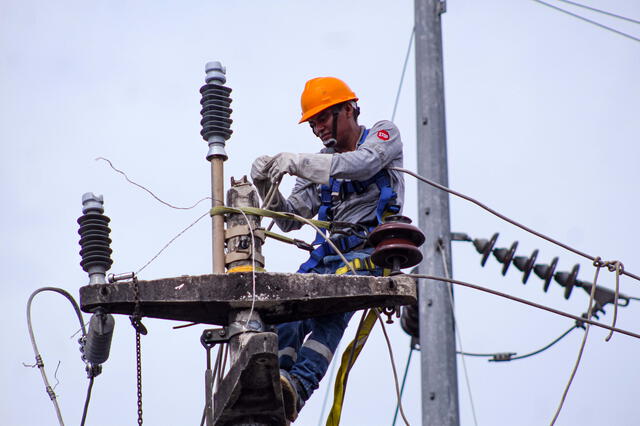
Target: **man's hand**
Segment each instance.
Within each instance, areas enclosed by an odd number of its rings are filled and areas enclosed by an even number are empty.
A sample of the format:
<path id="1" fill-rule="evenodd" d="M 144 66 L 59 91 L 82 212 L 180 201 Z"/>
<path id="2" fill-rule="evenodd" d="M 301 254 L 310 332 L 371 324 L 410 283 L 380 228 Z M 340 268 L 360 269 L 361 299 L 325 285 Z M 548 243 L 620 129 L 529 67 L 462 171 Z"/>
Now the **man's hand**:
<path id="1" fill-rule="evenodd" d="M 265 181 L 269 179 L 269 169 L 273 160 L 273 157 L 264 155 L 257 158 L 253 163 L 251 169 L 251 177 L 253 181 Z"/>
<path id="2" fill-rule="evenodd" d="M 297 166 L 299 154 L 283 152 L 278 154 L 274 156 L 269 168 L 268 172 L 270 181 L 274 182 L 280 178 L 285 174 L 297 175 Z"/>
<path id="3" fill-rule="evenodd" d="M 332 158 L 332 154 L 306 154 L 286 153 L 278 153 L 273 158 L 268 171 L 269 179 L 273 182 L 280 178 L 286 173 L 297 176 L 319 184 L 328 184 Z"/>

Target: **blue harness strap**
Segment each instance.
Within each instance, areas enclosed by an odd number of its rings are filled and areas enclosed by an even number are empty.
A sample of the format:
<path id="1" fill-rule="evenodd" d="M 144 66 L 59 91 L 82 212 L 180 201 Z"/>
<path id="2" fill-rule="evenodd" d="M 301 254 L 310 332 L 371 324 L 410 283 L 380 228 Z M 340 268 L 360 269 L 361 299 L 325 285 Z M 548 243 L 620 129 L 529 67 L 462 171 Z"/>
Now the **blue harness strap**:
<path id="1" fill-rule="evenodd" d="M 390 178 L 387 170 L 383 169 L 370 178 L 364 181 L 346 180 L 341 181 L 332 177 L 328 185 L 321 185 L 321 205 L 318 212 L 318 219 L 324 221 L 331 221 L 333 217 L 332 207 L 335 201 L 352 193 L 360 194 L 365 192 L 370 185 L 375 183 L 380 192 L 376 213 L 378 223 L 382 223 L 382 217 L 385 212 L 399 213 L 400 206 L 394 203 L 397 197 L 396 192 L 392 189 Z M 326 241 L 324 236 L 318 233 L 312 245 L 319 245 L 310 255 L 310 258 L 299 267 L 297 273 L 307 273 L 318 265 L 325 256 L 336 254 L 332 248 Z M 353 235 L 333 241 L 341 252 L 347 252 L 363 243 L 362 237 Z M 358 147 L 363 143 L 369 133 L 369 129 L 365 129 L 358 143 Z M 323 234 L 327 232 L 322 230 Z"/>

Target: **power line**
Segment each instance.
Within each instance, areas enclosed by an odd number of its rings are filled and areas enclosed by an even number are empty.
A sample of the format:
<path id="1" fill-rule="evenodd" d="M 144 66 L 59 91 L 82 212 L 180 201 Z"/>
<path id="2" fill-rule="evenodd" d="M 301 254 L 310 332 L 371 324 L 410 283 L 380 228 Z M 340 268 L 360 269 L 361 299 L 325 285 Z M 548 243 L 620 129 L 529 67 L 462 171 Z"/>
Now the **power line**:
<path id="1" fill-rule="evenodd" d="M 640 38 L 635 37 L 631 35 L 615 29 L 611 27 L 605 25 L 589 19 L 582 16 L 561 8 L 539 0 L 531 0 L 533 1 L 551 8 L 569 15 L 602 28 L 613 32 L 620 35 L 636 41 L 640 42 Z"/>
<path id="2" fill-rule="evenodd" d="M 408 62 L 411 50 L 412 45 L 415 35 L 415 26 L 414 26 L 411 33 L 409 43 L 406 54 L 404 62 L 400 80 L 399 85 L 396 96 L 392 115 L 391 120 L 393 123 L 396 113 L 399 99 L 401 91 Z"/>
<path id="3" fill-rule="evenodd" d="M 620 333 L 635 338 L 640 339 L 640 334 L 634 333 L 634 332 L 607 325 L 593 320 L 578 316 L 527 300 L 505 293 L 470 283 L 443 277 L 421 274 L 404 274 L 408 277 L 426 279 L 436 281 L 441 281 L 463 286 L 495 295 L 521 303 L 562 316 L 581 322 L 593 325 L 602 328 Z"/>
<path id="4" fill-rule="evenodd" d="M 477 200 L 471 197 L 451 189 L 443 185 L 439 184 L 405 168 L 395 167 L 387 167 L 391 170 L 396 170 L 410 175 L 421 181 L 441 190 L 461 198 L 474 204 L 505 221 L 553 244 L 557 245 L 573 253 L 586 258 L 594 262 L 595 267 L 597 262 L 601 262 L 601 258 L 590 255 L 552 238 L 520 223 L 500 213 Z M 618 273 L 626 275 L 640 282 L 640 277 L 623 269 Z M 605 262 L 608 264 L 613 264 L 616 262 Z M 612 272 L 617 269 L 611 269 Z"/>
<path id="5" fill-rule="evenodd" d="M 610 16 L 616 18 L 628 21 L 633 23 L 640 24 L 640 21 L 620 15 L 599 9 L 586 5 L 568 0 L 557 0 L 559 1 L 579 7 L 596 12 Z"/>

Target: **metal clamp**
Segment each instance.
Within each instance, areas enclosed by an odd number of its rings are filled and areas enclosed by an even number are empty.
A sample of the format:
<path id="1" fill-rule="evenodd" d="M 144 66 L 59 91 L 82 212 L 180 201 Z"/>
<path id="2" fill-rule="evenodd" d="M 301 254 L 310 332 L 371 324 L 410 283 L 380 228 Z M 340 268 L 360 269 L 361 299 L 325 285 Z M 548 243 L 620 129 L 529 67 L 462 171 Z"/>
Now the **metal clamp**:
<path id="1" fill-rule="evenodd" d="M 220 343 L 228 343 L 231 338 L 242 333 L 253 332 L 255 333 L 264 331 L 264 325 L 258 321 L 252 320 L 247 323 L 243 322 L 234 322 L 227 326 L 221 328 L 211 329 L 205 329 L 202 334 L 200 340 L 203 346 L 208 349 Z"/>

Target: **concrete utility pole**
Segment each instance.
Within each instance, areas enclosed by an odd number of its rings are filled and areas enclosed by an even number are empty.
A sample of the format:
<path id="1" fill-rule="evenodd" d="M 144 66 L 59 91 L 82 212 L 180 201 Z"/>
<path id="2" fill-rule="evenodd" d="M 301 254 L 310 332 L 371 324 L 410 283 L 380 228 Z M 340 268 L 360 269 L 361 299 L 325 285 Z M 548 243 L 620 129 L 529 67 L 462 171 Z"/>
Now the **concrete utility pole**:
<path id="1" fill-rule="evenodd" d="M 415 30 L 417 117 L 417 162 L 419 174 L 446 186 L 448 182 L 442 48 L 441 15 L 445 10 L 446 4 L 440 0 L 415 0 Z M 456 360 L 453 316 L 448 284 L 426 280 L 419 280 L 420 343 L 422 380 L 422 426 L 459 425 L 459 415 Z M 422 247 L 424 259 L 419 268 L 420 273 L 444 277 L 446 273 L 444 265 L 446 261 L 448 273 L 452 272 L 451 263 L 449 201 L 448 194 L 423 183 L 418 182 L 418 204 L 419 226 L 426 236 L 426 242 Z M 443 254 L 438 246 L 444 247 L 446 255 L 443 263 Z"/>

